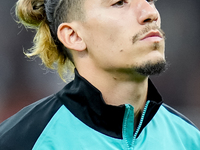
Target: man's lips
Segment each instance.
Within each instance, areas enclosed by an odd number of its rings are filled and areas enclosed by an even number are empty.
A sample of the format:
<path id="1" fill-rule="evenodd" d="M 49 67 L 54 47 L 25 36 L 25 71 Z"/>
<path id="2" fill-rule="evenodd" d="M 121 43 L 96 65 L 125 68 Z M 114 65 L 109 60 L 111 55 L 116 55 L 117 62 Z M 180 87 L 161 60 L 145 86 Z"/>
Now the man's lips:
<path id="1" fill-rule="evenodd" d="M 140 41 L 145 41 L 143 40 L 148 41 L 159 41 L 163 39 L 163 38 L 160 32 L 158 31 L 152 31 L 148 33 L 146 35 L 140 39 Z"/>

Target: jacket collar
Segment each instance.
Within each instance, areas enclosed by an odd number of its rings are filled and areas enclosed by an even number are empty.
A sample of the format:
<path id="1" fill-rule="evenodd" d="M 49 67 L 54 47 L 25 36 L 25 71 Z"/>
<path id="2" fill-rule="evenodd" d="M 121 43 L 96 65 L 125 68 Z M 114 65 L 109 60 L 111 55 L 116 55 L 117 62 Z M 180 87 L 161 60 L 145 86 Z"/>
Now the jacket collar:
<path id="1" fill-rule="evenodd" d="M 73 114 L 80 120 L 87 125 L 92 128 L 102 133 L 112 137 L 122 139 L 122 125 L 125 109 L 125 105 L 116 106 L 108 105 L 103 100 L 101 92 L 85 79 L 81 76 L 79 74 L 77 70 L 75 68 L 75 79 L 64 87 L 57 95 L 59 98 L 63 103 L 70 111 Z M 157 111 L 162 102 L 162 99 L 160 95 L 150 80 L 149 79 L 148 92 L 147 99 L 151 101 L 144 119 L 144 121 L 141 128 L 139 133 L 141 132 L 144 127 L 145 127 L 155 114 Z"/>

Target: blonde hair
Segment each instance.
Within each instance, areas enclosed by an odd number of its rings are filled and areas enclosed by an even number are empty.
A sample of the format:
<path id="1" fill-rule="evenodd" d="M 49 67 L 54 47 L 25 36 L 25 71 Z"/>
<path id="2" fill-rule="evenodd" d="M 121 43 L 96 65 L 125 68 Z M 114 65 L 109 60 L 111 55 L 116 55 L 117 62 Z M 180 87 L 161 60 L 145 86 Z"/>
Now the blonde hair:
<path id="1" fill-rule="evenodd" d="M 66 15 L 71 10 L 76 10 L 74 6 L 77 7 L 80 2 L 77 5 L 76 0 L 47 0 L 45 3 L 44 0 L 19 0 L 16 4 L 16 15 L 19 19 L 19 22 L 23 24 L 26 28 L 36 29 L 36 34 L 33 41 L 34 45 L 29 51 L 28 53 L 24 53 L 29 57 L 36 56 L 40 57 L 44 65 L 49 68 L 57 71 L 62 79 L 64 80 L 64 75 L 66 74 L 67 70 L 71 70 L 73 73 L 74 66 L 71 54 L 68 49 L 63 46 L 60 42 L 57 37 L 57 28 L 63 21 L 67 20 Z M 74 19 L 71 15 L 69 19 Z M 45 7 L 46 4 L 46 9 Z"/>

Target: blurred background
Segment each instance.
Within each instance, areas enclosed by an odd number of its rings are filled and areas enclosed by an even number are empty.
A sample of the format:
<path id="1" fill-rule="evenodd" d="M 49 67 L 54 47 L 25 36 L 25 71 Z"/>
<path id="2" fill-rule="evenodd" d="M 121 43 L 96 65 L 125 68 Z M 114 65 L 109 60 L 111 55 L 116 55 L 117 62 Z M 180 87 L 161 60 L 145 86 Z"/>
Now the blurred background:
<path id="1" fill-rule="evenodd" d="M 162 19 L 162 28 L 166 34 L 166 54 L 167 60 L 170 64 L 169 69 L 162 75 L 151 77 L 153 81 L 164 98 L 164 102 L 181 112 L 183 114 L 196 124 L 199 129 L 200 127 L 200 66 L 199 68 L 200 60 L 200 8 L 199 10 L 200 0 L 194 0 L 190 1 L 186 0 L 159 0 L 156 3 L 157 7 L 160 12 Z M 41 65 L 40 59 L 31 60 L 25 57 L 22 51 L 31 48 L 34 35 L 33 31 L 27 30 L 16 23 L 12 17 L 14 14 L 14 6 L 17 0 L 13 0 L 5 1 L 1 0 L 0 3 L 0 77 L 0 122 L 1 122 L 18 111 L 23 107 L 35 101 L 59 91 L 65 84 L 56 73 L 50 70 L 46 70 L 44 66 Z"/>

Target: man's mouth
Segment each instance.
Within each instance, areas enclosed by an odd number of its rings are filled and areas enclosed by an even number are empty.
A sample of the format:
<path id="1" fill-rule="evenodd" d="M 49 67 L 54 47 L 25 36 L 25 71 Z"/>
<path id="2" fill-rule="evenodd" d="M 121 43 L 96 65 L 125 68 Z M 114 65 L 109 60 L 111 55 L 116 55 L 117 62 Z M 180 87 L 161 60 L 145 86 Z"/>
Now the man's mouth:
<path id="1" fill-rule="evenodd" d="M 140 40 L 140 41 L 144 41 L 157 42 L 161 41 L 163 38 L 162 34 L 158 31 L 150 31 L 150 32 L 144 35 Z"/>

